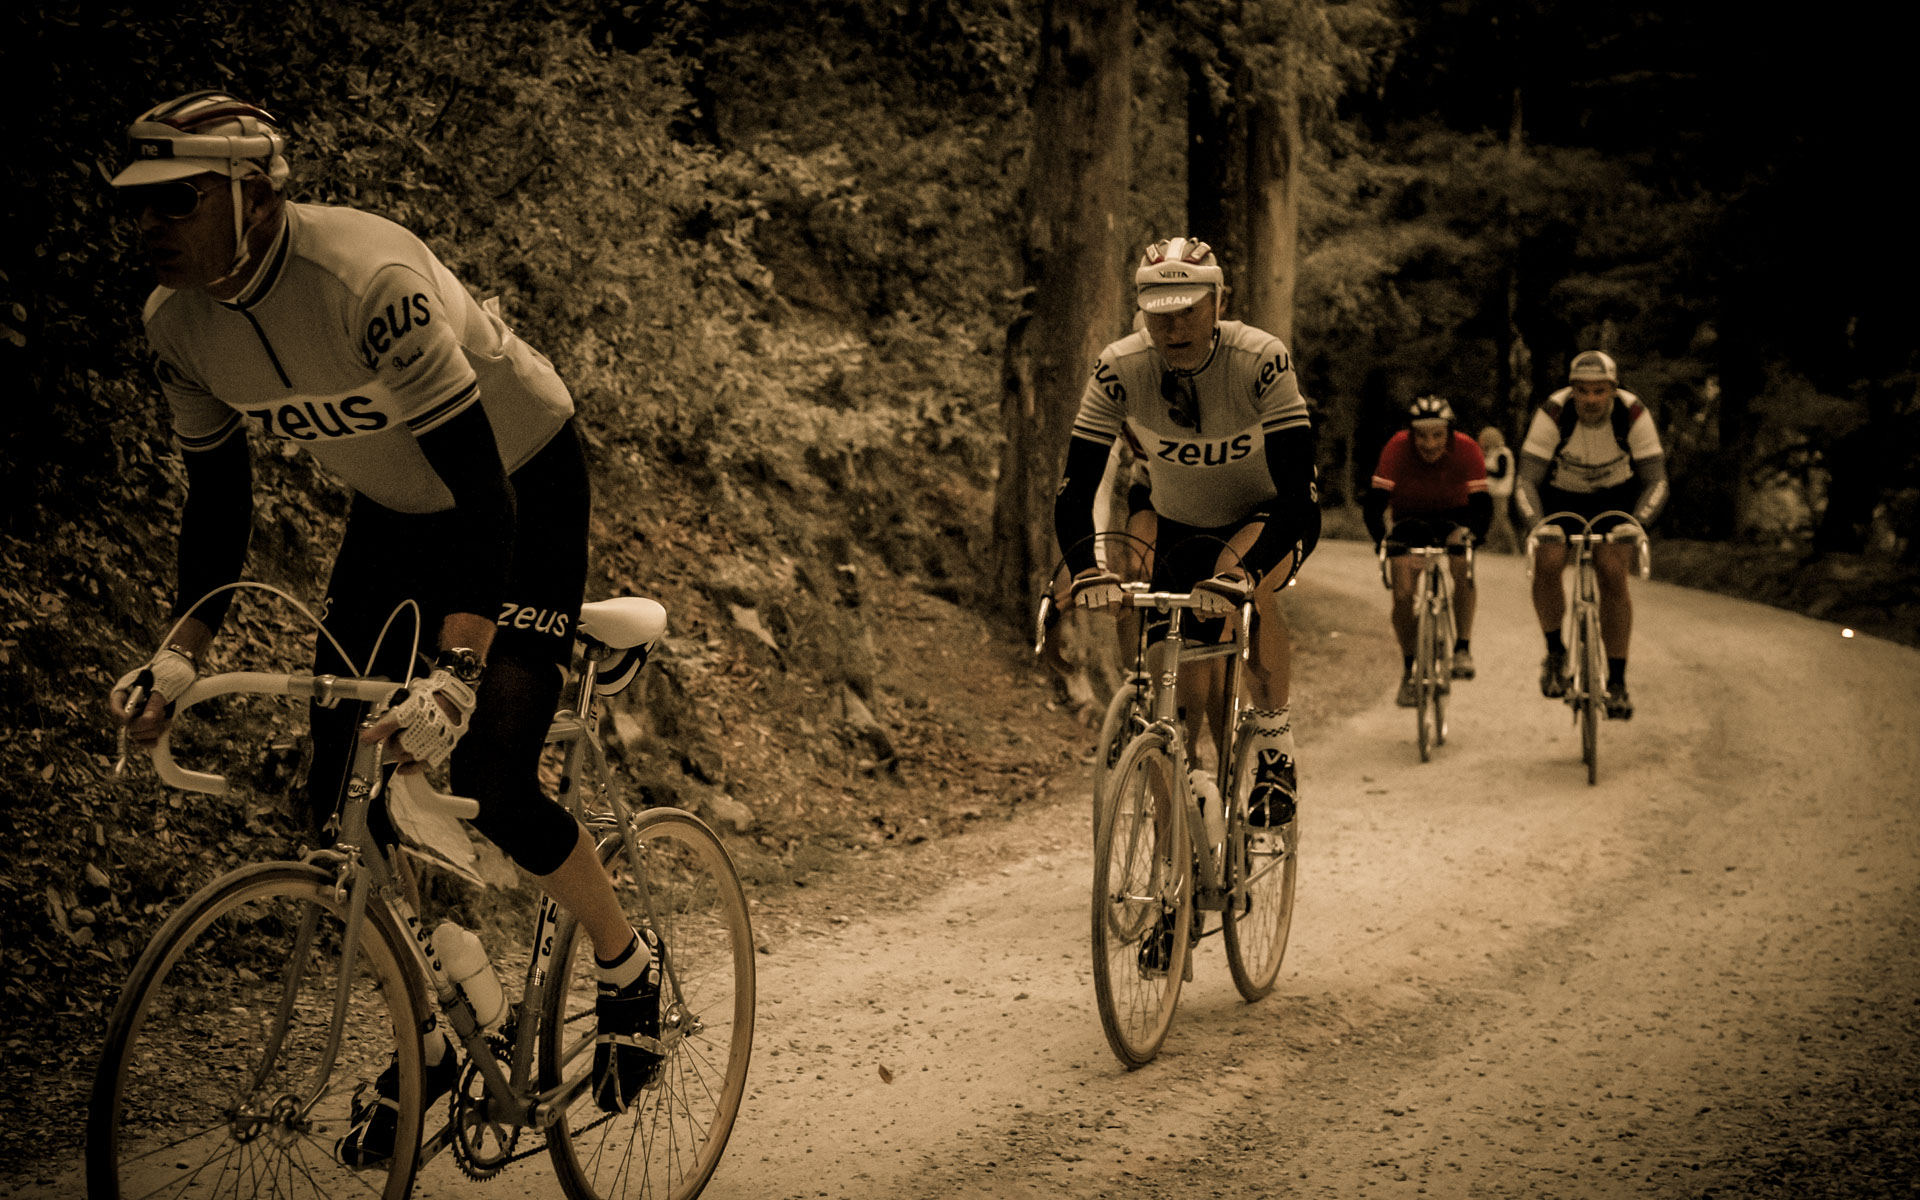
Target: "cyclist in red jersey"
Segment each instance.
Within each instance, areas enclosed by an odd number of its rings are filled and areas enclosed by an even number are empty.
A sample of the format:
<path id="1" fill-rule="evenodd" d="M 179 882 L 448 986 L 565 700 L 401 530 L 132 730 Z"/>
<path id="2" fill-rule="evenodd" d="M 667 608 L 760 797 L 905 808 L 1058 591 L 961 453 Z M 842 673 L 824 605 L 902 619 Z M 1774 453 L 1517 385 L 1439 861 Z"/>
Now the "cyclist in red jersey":
<path id="1" fill-rule="evenodd" d="M 602 969 L 594 1086 L 601 1108 L 622 1111 L 657 1070 L 659 970 L 654 936 L 629 924 L 586 829 L 539 788 L 538 760 L 570 653 L 585 581 L 589 487 L 569 393 L 549 363 L 472 296 L 419 239 L 395 224 L 356 209 L 292 203 L 281 194 L 290 174 L 284 134 L 270 113 L 223 92 L 195 92 L 147 110 L 129 126 L 131 163 L 110 181 L 140 235 L 159 283 L 142 314 L 189 482 L 178 547 L 179 589 L 174 637 L 110 689 L 114 717 L 143 745 L 164 734 L 172 701 L 193 682 L 244 565 L 254 503 L 248 432 L 298 444 L 353 487 L 353 503 L 328 587 L 327 622 L 358 663 L 319 640 L 315 672 L 413 675 L 404 637 L 388 637 L 381 660 L 365 665 L 396 602 L 416 598 L 436 657 L 365 740 L 384 740 L 401 764 L 451 761 L 453 789 L 481 803 L 475 823 L 587 929 Z M 355 712 L 314 707 L 309 803 L 323 822 L 347 776 Z M 397 1076 L 391 1067 L 371 1088 L 336 1150 L 350 1166 L 374 1166 L 391 1157 Z M 458 1064 L 444 1033 L 426 1030 L 427 1084 L 436 1096 L 454 1086 Z"/>
<path id="2" fill-rule="evenodd" d="M 1403 655 L 1403 674 L 1395 703 L 1409 708 L 1418 702 L 1412 671 L 1416 622 L 1412 601 L 1416 572 L 1407 551 L 1414 546 L 1450 546 L 1456 629 L 1452 677 L 1469 681 L 1476 672 L 1469 645 L 1476 605 L 1476 595 L 1463 552 L 1468 540 L 1484 541 L 1493 512 L 1484 458 L 1476 441 L 1455 429 L 1455 415 L 1448 401 L 1435 395 L 1417 399 L 1407 413 L 1408 428 L 1396 432 L 1383 449 L 1362 505 L 1363 517 L 1377 549 L 1384 549 L 1392 565 L 1393 600 L 1390 620 Z M 1393 526 L 1389 532 L 1384 517 L 1391 510 Z"/>

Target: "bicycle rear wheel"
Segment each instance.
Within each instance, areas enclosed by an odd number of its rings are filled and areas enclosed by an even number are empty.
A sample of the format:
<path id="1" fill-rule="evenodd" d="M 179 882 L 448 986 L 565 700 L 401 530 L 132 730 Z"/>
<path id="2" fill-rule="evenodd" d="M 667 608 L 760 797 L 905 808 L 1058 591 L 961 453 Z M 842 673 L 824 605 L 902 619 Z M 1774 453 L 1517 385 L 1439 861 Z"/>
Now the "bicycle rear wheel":
<path id="1" fill-rule="evenodd" d="M 1162 734 L 1142 733 L 1128 747 L 1109 778 L 1094 861 L 1091 933 L 1096 1002 L 1104 1033 L 1116 1056 L 1130 1069 L 1143 1065 L 1157 1054 L 1170 1027 L 1186 971 L 1193 911 L 1190 849 L 1179 775 Z"/>
<path id="2" fill-rule="evenodd" d="M 754 948 L 745 898 L 728 853 L 704 822 L 678 809 L 652 809 L 635 818 L 636 848 L 630 855 L 620 834 L 603 841 L 600 852 L 626 912 L 635 925 L 649 925 L 662 941 L 666 966 L 661 999 L 661 1036 L 667 1054 L 657 1076 L 625 1113 L 610 1116 L 597 1108 L 588 1085 L 579 1087 L 547 1137 L 557 1176 L 571 1200 L 623 1197 L 687 1200 L 701 1193 L 719 1163 L 741 1104 L 750 1060 L 755 1011 Z M 594 1048 L 596 983 L 591 942 L 571 918 L 563 918 L 558 930 L 539 1046 L 542 1091 L 590 1074 Z"/>
<path id="3" fill-rule="evenodd" d="M 342 969 L 346 909 L 330 873 L 294 862 L 243 867 L 207 885 L 166 921 L 140 957 L 115 1009 L 97 1068 L 88 1116 L 88 1195 L 95 1200 L 127 1198 L 379 1196 L 402 1200 L 412 1186 L 422 1122 L 419 1016 L 427 1011 L 401 935 L 379 910 L 368 910 L 350 969 Z M 357 1086 L 372 1083 L 391 1061 L 398 1070 L 397 1159 L 385 1167 L 350 1169 L 335 1160 L 335 1142 L 348 1132 Z M 329 1058 L 328 1045 L 343 974 L 347 997 L 338 1051 Z"/>
<path id="4" fill-rule="evenodd" d="M 1130 680 L 1123 683 L 1109 702 L 1102 724 L 1094 753 L 1092 788 L 1092 834 L 1098 837 L 1102 793 L 1112 769 L 1129 742 L 1145 727 L 1145 700 L 1142 690 Z"/>
<path id="5" fill-rule="evenodd" d="M 1237 989 L 1248 1002 L 1258 1001 L 1272 990 L 1287 947 L 1294 907 L 1299 825 L 1298 806 L 1292 821 L 1279 828 L 1258 828 L 1247 825 L 1247 800 L 1253 781 L 1251 756 L 1246 749 L 1251 730 L 1243 725 L 1234 748 L 1233 798 L 1229 811 L 1227 880 L 1230 894 L 1223 920 L 1223 937 L 1229 970 Z"/>

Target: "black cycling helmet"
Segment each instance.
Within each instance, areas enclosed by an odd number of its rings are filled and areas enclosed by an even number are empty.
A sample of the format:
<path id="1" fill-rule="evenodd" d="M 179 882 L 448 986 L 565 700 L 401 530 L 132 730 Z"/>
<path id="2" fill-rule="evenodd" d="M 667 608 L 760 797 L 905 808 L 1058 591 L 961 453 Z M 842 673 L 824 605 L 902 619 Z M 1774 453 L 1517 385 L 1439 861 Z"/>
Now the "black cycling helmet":
<path id="1" fill-rule="evenodd" d="M 1426 395 L 1415 400 L 1407 411 L 1407 422 L 1409 426 L 1422 421 L 1439 420 L 1445 423 L 1450 433 L 1456 424 L 1455 414 L 1447 400 L 1437 395 Z"/>

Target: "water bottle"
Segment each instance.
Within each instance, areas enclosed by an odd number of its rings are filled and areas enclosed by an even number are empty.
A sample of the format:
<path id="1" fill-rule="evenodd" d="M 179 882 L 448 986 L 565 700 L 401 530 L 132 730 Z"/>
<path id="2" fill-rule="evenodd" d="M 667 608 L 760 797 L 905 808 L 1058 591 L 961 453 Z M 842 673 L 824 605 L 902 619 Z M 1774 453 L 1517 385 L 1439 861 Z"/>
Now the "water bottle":
<path id="1" fill-rule="evenodd" d="M 432 935 L 433 944 L 449 974 L 467 998 L 479 1027 L 486 1028 L 496 1025 L 506 1008 L 504 992 L 491 966 L 486 950 L 477 935 L 449 920 L 442 923 Z"/>
<path id="2" fill-rule="evenodd" d="M 1216 782 L 1210 772 L 1198 767 L 1189 769 L 1189 782 L 1200 803 L 1209 845 L 1215 847 L 1225 845 L 1226 836 L 1224 808 Z"/>

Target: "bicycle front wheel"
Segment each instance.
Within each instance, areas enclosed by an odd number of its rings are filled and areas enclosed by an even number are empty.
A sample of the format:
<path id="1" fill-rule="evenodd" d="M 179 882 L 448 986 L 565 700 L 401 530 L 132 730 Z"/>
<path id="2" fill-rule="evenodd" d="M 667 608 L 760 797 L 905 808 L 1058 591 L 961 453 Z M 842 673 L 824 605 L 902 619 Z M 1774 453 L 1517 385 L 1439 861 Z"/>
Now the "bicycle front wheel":
<path id="1" fill-rule="evenodd" d="M 1583 758 L 1587 768 L 1587 780 L 1590 786 L 1597 783 L 1597 734 L 1603 703 L 1604 677 L 1604 653 L 1597 610 L 1590 609 L 1584 614 L 1581 652 L 1584 676 L 1580 714 Z"/>
<path id="2" fill-rule="evenodd" d="M 1434 744 L 1444 745 L 1448 736 L 1447 707 L 1450 699 L 1454 653 L 1453 648 L 1456 635 L 1449 591 L 1437 586 L 1434 603 L 1436 611 L 1434 623 L 1432 670 L 1435 683 L 1434 696 Z"/>
<path id="3" fill-rule="evenodd" d="M 1191 854 L 1179 776 L 1163 736 L 1146 732 L 1133 740 L 1109 778 L 1096 845 L 1092 891 L 1092 955 L 1096 999 L 1103 1030 L 1116 1056 L 1131 1069 L 1155 1058 L 1168 1032 L 1185 975 L 1192 924 Z"/>
<path id="4" fill-rule="evenodd" d="M 1439 702 L 1439 682 L 1436 675 L 1435 625 L 1428 582 L 1424 573 L 1420 581 L 1416 598 L 1416 632 L 1414 652 L 1414 664 L 1417 700 L 1416 705 L 1417 743 L 1420 761 L 1429 762 L 1437 725 L 1436 708 Z"/>
<path id="5" fill-rule="evenodd" d="M 1107 708 L 1094 752 L 1092 783 L 1092 832 L 1096 839 L 1099 833 L 1102 795 L 1111 772 L 1130 741 L 1144 728 L 1145 712 L 1143 690 L 1128 680 L 1117 689 Z"/>
<path id="6" fill-rule="evenodd" d="M 1294 907 L 1299 827 L 1298 805 L 1293 820 L 1280 828 L 1254 827 L 1247 824 L 1247 799 L 1253 783 L 1251 755 L 1247 747 L 1251 731 L 1245 725 L 1236 739 L 1232 800 L 1228 833 L 1228 884 L 1230 893 L 1222 927 L 1229 971 L 1240 994 L 1250 1003 L 1263 998 L 1272 990 L 1287 947 Z"/>
<path id="7" fill-rule="evenodd" d="M 623 834 L 606 839 L 600 850 L 624 909 L 635 926 L 649 926 L 664 945 L 660 1037 L 667 1054 L 655 1078 L 623 1114 L 605 1114 L 595 1104 L 590 1086 L 578 1086 L 548 1138 L 557 1176 L 570 1200 L 624 1197 L 687 1200 L 700 1194 L 719 1163 L 741 1104 L 750 1059 L 755 1009 L 754 949 L 746 901 L 729 855 L 705 823 L 678 809 L 652 809 L 636 817 L 631 852 Z M 594 1049 L 596 981 L 591 942 L 569 917 L 558 928 L 540 1049 L 542 1091 L 581 1081 L 591 1070 Z"/>
<path id="8" fill-rule="evenodd" d="M 417 1014 L 426 1011 L 400 935 L 373 909 L 361 924 L 351 963 L 344 958 L 345 904 L 330 873 L 302 864 L 270 862 L 232 871 L 200 891 L 162 926 L 138 961 L 112 1016 L 95 1077 L 88 1118 L 88 1193 L 91 1199 L 375 1196 L 402 1200 L 411 1190 L 422 1126 L 422 1060 Z M 350 1169 L 336 1159 L 336 1144 L 349 1130 L 356 1089 L 371 1084 L 391 1063 L 397 1072 L 396 1157 L 388 1166 Z"/>

